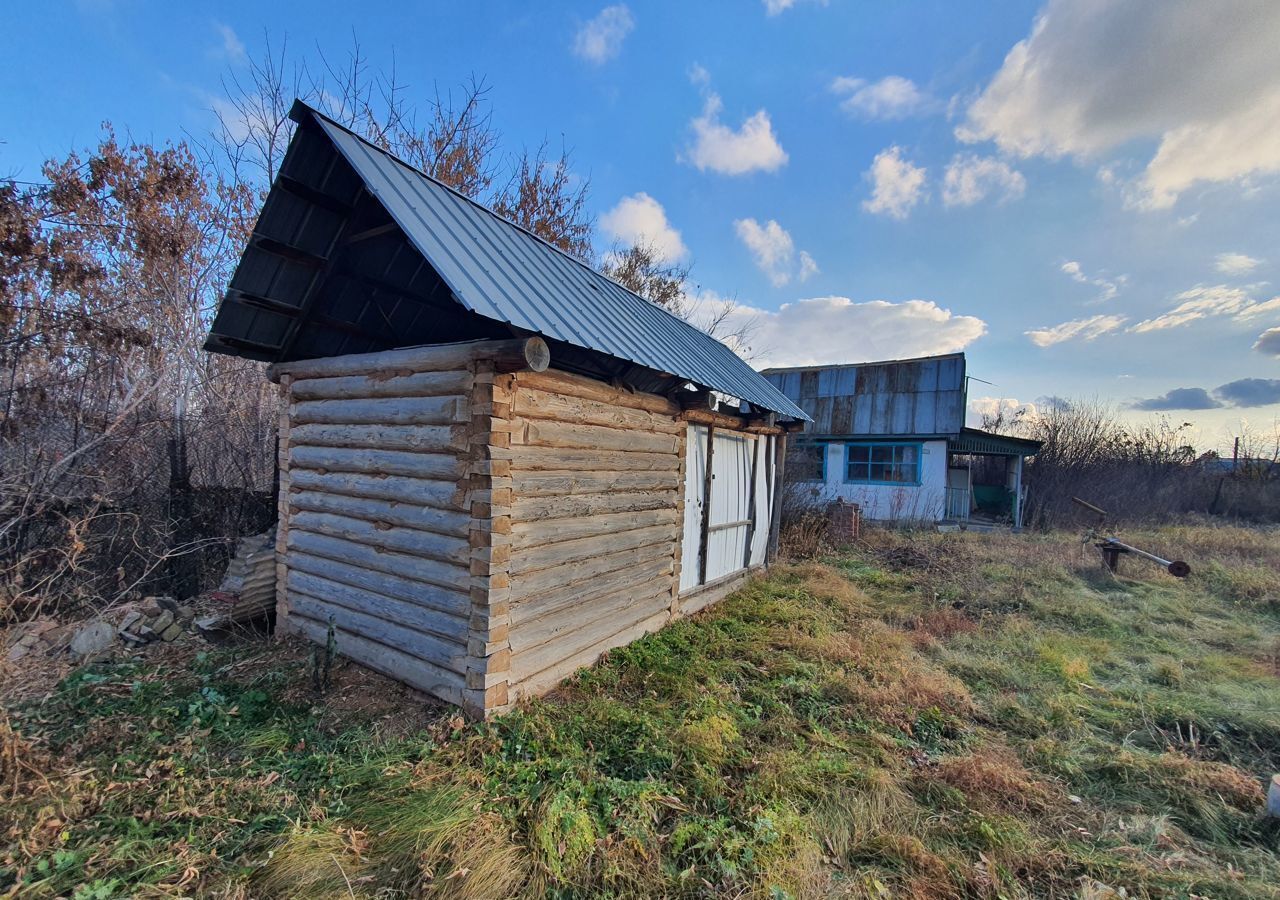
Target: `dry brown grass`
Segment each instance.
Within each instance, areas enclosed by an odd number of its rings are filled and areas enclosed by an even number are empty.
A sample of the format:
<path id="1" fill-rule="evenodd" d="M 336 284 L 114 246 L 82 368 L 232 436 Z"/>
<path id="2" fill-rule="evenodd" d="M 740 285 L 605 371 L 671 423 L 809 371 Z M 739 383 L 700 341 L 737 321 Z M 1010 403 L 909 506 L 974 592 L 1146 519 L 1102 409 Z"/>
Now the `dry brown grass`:
<path id="1" fill-rule="evenodd" d="M 974 809 L 986 811 L 1025 812 L 1033 811 L 1040 813 L 1066 800 L 1060 786 L 1032 775 L 1011 750 L 998 744 L 988 744 L 980 753 L 942 758 L 936 766 L 923 773 L 922 777 L 938 780 L 961 791 Z"/>

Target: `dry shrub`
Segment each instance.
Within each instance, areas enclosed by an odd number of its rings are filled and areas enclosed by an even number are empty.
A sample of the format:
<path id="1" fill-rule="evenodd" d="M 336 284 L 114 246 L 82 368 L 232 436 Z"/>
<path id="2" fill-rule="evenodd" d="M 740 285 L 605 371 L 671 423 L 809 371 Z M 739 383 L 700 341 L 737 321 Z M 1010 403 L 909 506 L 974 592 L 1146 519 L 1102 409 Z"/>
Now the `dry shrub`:
<path id="1" fill-rule="evenodd" d="M 1056 787 L 1036 779 L 1013 753 L 1005 748 L 986 746 L 982 753 L 942 759 L 930 772 L 929 776 L 961 791 L 973 807 L 981 810 L 1018 812 L 1043 811 L 1055 803 L 1062 795 Z"/>
<path id="2" fill-rule="evenodd" d="M 815 495 L 811 486 L 788 482 L 783 488 L 779 533 L 779 553 L 784 558 L 798 560 L 814 558 L 832 550 L 828 537 L 829 516 L 827 510 L 828 498 Z"/>

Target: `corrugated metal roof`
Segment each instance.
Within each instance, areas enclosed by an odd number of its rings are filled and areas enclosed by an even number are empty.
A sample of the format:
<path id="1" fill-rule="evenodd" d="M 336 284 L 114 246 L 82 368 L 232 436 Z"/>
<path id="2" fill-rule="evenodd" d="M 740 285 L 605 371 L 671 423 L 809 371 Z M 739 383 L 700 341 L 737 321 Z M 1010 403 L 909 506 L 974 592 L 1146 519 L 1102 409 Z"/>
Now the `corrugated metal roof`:
<path id="1" fill-rule="evenodd" d="M 951 452 L 978 455 L 1011 455 L 1028 456 L 1035 455 L 1042 448 L 1042 442 L 993 433 L 967 427 L 962 429 L 960 436 L 952 441 L 948 448 Z"/>
<path id="2" fill-rule="evenodd" d="M 312 117 L 414 246 L 441 277 L 459 304 L 483 317 L 670 374 L 741 399 L 786 417 L 807 420 L 807 414 L 724 344 L 663 309 L 647 301 L 536 236 L 374 146 L 314 110 L 299 104 Z"/>
<path id="3" fill-rule="evenodd" d="M 762 375 L 813 417 L 804 433 L 816 437 L 861 436 L 908 437 L 945 437 L 958 435 L 963 427 L 966 402 L 965 354 L 961 353 L 907 360 L 839 365 L 768 369 Z"/>

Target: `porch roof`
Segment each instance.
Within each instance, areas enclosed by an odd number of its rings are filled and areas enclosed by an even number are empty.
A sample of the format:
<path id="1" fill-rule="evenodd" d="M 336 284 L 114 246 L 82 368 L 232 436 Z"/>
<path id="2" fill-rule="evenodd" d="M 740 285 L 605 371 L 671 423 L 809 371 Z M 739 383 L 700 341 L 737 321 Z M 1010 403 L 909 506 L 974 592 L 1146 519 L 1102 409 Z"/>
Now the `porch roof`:
<path id="1" fill-rule="evenodd" d="M 995 434 L 967 427 L 962 429 L 961 434 L 948 442 L 948 450 L 953 453 L 981 455 L 1032 456 L 1042 448 L 1042 442 L 1027 439 Z"/>

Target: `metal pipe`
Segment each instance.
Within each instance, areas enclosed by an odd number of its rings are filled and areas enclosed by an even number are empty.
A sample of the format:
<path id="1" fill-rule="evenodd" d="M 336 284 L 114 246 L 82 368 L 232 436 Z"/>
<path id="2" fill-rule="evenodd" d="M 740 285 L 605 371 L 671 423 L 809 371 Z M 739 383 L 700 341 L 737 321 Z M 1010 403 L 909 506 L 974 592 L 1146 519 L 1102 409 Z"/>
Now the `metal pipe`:
<path id="1" fill-rule="evenodd" d="M 1186 562 L 1179 560 L 1168 560 L 1119 541 L 1117 538 L 1112 537 L 1106 539 L 1103 543 L 1104 550 L 1109 547 L 1120 551 L 1132 553 L 1159 564 L 1175 577 L 1184 578 L 1190 574 L 1191 568 Z"/>
<path id="2" fill-rule="evenodd" d="M 1106 511 L 1078 497 L 1072 496 L 1071 501 L 1105 518 L 1108 515 Z"/>

